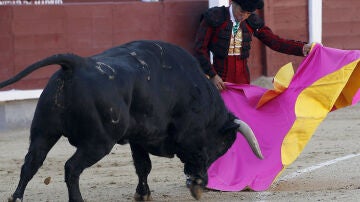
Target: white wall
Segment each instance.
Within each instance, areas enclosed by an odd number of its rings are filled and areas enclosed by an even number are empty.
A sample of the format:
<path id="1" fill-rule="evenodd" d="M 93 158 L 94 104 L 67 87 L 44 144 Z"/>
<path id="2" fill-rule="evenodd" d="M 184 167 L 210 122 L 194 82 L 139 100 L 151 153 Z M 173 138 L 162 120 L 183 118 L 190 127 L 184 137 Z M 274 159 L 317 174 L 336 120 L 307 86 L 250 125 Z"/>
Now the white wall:
<path id="1" fill-rule="evenodd" d="M 216 6 L 224 6 L 222 5 L 226 6 L 229 6 L 229 0 L 209 0 L 209 8 Z"/>

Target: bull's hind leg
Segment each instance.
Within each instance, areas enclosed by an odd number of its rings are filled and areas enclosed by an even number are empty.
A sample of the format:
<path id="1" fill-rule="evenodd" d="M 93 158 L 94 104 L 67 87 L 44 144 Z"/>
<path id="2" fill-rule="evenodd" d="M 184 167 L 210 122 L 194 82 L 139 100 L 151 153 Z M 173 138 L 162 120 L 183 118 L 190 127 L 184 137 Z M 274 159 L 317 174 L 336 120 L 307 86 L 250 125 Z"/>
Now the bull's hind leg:
<path id="1" fill-rule="evenodd" d="M 9 198 L 9 201 L 15 201 L 18 199 L 22 200 L 25 189 L 28 183 L 36 173 L 43 163 L 47 155 L 50 150 L 59 139 L 62 135 L 59 133 L 52 133 L 41 131 L 41 129 L 37 129 L 33 127 L 31 130 L 31 134 L 30 145 L 23 164 L 21 170 L 20 179 L 17 187 L 11 198 Z"/>
<path id="2" fill-rule="evenodd" d="M 79 179 L 80 175 L 83 171 L 85 169 L 91 166 L 100 160 L 106 155 L 110 152 L 114 144 L 106 143 L 101 144 L 100 142 L 94 142 L 90 143 L 88 142 L 85 147 L 78 147 L 76 151 L 72 157 L 66 162 L 65 167 L 65 181 L 68 189 L 69 199 L 70 202 L 78 202 L 83 201 L 79 187 Z"/>
<path id="3" fill-rule="evenodd" d="M 140 146 L 136 144 L 131 143 L 130 146 L 131 147 L 134 164 L 138 178 L 138 183 L 134 197 L 135 201 L 150 201 L 152 200 L 150 190 L 147 182 L 147 178 L 150 172 L 152 167 L 150 158 L 148 152 L 147 152 Z"/>

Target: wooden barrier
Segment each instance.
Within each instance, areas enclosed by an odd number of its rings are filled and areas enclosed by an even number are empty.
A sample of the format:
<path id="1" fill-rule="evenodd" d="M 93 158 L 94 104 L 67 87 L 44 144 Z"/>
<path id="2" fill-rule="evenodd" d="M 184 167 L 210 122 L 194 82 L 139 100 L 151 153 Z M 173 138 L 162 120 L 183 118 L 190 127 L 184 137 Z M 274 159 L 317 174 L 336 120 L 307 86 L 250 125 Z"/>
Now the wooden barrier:
<path id="1" fill-rule="evenodd" d="M 164 40 L 181 46 L 188 50 L 192 51 L 195 34 L 200 18 L 200 14 L 207 9 L 208 5 L 206 0 L 182 1 L 170 1 L 152 2 L 131 1 L 123 2 L 67 3 L 60 5 L 10 5 L 0 6 L 0 80 L 4 80 L 14 75 L 29 65 L 52 54 L 72 52 L 84 56 L 90 56 L 116 45 L 135 40 L 147 39 Z M 44 87 L 50 76 L 59 67 L 47 67 L 2 90 L 14 89 L 40 89 Z"/>

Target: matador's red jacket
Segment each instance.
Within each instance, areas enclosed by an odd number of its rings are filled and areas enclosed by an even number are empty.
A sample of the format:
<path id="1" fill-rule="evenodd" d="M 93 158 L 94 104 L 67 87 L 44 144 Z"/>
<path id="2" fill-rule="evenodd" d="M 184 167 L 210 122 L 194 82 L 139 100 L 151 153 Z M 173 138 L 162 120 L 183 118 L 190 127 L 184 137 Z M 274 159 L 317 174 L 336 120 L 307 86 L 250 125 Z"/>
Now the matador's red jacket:
<path id="1" fill-rule="evenodd" d="M 198 59 L 204 71 L 210 78 L 217 74 L 221 77 L 223 77 L 223 73 L 227 71 L 224 66 L 225 59 L 228 57 L 228 49 L 229 49 L 233 23 L 230 18 L 229 7 L 217 7 L 211 8 L 203 14 L 201 23 L 197 33 L 195 44 L 195 52 L 194 56 Z M 263 21 L 257 14 L 251 14 L 251 16 L 240 24 L 243 39 L 242 40 L 241 55 L 236 57 L 240 57 L 245 60 L 249 57 L 250 48 L 251 48 L 250 44 L 252 40 L 252 34 L 267 46 L 276 51 L 292 55 L 303 56 L 303 52 L 302 50 L 305 43 L 298 41 L 283 39 L 273 33 L 269 27 L 265 26 Z M 213 54 L 213 65 L 211 65 L 210 58 L 210 50 Z"/>

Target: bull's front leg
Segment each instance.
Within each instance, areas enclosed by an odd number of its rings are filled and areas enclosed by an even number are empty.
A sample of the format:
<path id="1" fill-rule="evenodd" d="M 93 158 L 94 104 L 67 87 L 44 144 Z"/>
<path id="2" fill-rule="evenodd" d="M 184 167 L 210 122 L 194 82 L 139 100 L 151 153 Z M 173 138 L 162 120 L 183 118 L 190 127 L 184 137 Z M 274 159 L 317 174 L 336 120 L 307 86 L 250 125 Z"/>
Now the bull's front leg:
<path id="1" fill-rule="evenodd" d="M 150 172 L 152 167 L 151 162 L 149 155 L 149 153 L 144 150 L 141 146 L 133 143 L 130 143 L 134 164 L 138 178 L 138 183 L 134 197 L 135 201 L 150 201 L 152 200 L 150 190 L 147 182 L 147 178 Z"/>
<path id="2" fill-rule="evenodd" d="M 207 184 L 208 180 L 207 171 L 207 160 L 207 156 L 204 152 L 200 151 L 195 151 L 183 150 L 182 152 L 178 152 L 177 156 L 179 157 L 184 164 L 184 172 L 187 177 L 186 182 L 187 187 L 190 189 L 191 194 L 195 199 L 199 200 L 201 197 L 204 189 Z M 185 147 L 188 148 L 192 148 L 190 147 Z"/>
<path id="3" fill-rule="evenodd" d="M 192 196 L 197 200 L 201 199 L 202 194 L 204 189 L 207 184 L 208 180 L 206 169 L 203 165 L 189 163 L 185 163 L 184 168 L 184 172 L 187 176 L 187 183 L 186 181 L 187 186 L 190 190 Z"/>

